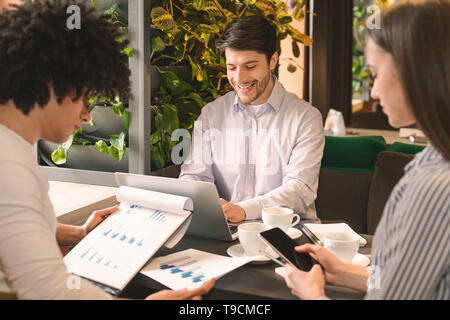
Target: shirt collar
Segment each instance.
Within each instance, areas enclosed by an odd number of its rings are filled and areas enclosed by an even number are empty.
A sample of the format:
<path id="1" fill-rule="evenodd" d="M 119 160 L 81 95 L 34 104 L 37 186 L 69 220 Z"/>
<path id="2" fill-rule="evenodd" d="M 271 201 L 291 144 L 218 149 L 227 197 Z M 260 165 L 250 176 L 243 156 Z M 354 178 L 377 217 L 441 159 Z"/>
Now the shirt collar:
<path id="1" fill-rule="evenodd" d="M 274 83 L 274 86 L 268 100 L 263 104 L 267 104 L 272 107 L 273 110 L 277 112 L 280 110 L 285 91 L 281 84 L 275 75 L 272 75 L 272 79 Z M 235 94 L 233 105 L 234 106 L 234 110 L 236 111 L 240 108 L 242 109 L 239 98 L 237 94 Z"/>
<path id="2" fill-rule="evenodd" d="M 416 154 L 416 155 L 412 161 L 411 161 L 405 166 L 404 171 L 406 173 L 419 166 L 421 166 L 434 165 L 439 163 L 444 164 L 448 163 L 439 151 L 436 149 L 430 144 L 428 144 L 426 148 L 420 152 Z"/>

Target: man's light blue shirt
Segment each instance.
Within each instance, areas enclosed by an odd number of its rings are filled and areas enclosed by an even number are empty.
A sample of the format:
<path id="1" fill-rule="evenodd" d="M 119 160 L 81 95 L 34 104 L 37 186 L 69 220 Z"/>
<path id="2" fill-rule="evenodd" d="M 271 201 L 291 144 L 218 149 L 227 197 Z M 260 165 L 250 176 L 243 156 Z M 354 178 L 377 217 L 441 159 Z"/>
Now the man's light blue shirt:
<path id="1" fill-rule="evenodd" d="M 307 220 L 317 219 L 314 201 L 317 195 L 318 179 L 324 146 L 324 138 L 322 117 L 319 111 L 307 102 L 286 91 L 273 75 L 274 86 L 268 101 L 262 105 L 253 117 L 240 102 L 238 97 L 234 91 L 228 93 L 203 107 L 201 114 L 195 124 L 192 144 L 189 156 L 181 168 L 180 178 L 212 182 L 216 184 L 220 196 L 230 202 L 240 205 L 245 211 L 247 220 L 260 218 L 262 209 L 271 206 L 283 206 L 291 208 Z"/>

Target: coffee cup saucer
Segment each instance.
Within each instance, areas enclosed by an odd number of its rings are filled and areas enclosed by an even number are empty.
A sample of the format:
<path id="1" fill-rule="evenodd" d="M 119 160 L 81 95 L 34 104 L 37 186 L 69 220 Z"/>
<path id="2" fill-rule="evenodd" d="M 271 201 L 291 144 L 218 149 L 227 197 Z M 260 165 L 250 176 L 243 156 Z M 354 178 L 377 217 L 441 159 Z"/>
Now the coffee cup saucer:
<path id="1" fill-rule="evenodd" d="M 288 232 L 286 232 L 288 236 L 292 239 L 296 239 L 300 237 L 301 235 L 302 237 L 302 233 L 299 229 L 291 227 L 286 231 Z"/>
<path id="2" fill-rule="evenodd" d="M 238 258 L 244 257 L 248 257 L 245 253 L 243 246 L 240 244 L 230 246 L 227 250 L 227 254 L 232 257 L 240 257 Z M 262 264 L 271 261 L 270 258 L 267 257 L 263 255 L 257 255 L 259 256 L 254 256 L 251 262 L 249 263 L 254 264 Z"/>
<path id="3" fill-rule="evenodd" d="M 370 258 L 365 255 L 358 253 L 357 253 L 352 260 L 352 264 L 356 265 L 367 266 L 370 264 Z"/>

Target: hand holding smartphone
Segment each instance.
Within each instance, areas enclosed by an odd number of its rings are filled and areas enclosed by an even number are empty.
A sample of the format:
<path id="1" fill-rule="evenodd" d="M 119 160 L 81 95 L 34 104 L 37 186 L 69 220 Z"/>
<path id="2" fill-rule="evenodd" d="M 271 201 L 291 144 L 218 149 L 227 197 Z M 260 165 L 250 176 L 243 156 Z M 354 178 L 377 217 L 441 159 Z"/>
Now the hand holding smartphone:
<path id="1" fill-rule="evenodd" d="M 295 266 L 299 269 L 303 271 L 308 271 L 318 262 L 311 257 L 308 253 L 299 253 L 294 249 L 298 244 L 293 240 L 284 232 L 279 228 L 274 228 L 263 232 L 262 231 L 259 235 L 261 239 L 265 242 L 276 252 L 281 256 L 283 260 Z"/>

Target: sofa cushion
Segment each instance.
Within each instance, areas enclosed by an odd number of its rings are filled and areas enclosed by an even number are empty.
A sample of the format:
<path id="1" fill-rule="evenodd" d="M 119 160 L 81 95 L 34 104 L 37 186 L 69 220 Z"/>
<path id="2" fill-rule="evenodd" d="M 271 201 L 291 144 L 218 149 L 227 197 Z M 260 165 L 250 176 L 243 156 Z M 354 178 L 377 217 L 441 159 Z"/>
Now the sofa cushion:
<path id="1" fill-rule="evenodd" d="M 425 147 L 425 146 L 409 144 L 400 142 L 394 142 L 390 147 L 389 145 L 388 151 L 399 152 L 410 154 L 415 154 L 422 151 Z"/>
<path id="2" fill-rule="evenodd" d="M 381 136 L 370 136 L 348 137 L 325 136 L 325 144 L 324 153 L 322 161 L 322 167 L 335 167 L 360 169 L 373 170 L 375 165 L 376 157 L 379 152 L 387 150 L 386 140 Z"/>
<path id="3" fill-rule="evenodd" d="M 369 189 L 372 173 L 370 172 L 347 170 L 349 171 L 335 170 L 330 170 L 322 168 L 319 175 L 319 183 L 316 201 L 316 208 L 318 217 L 323 221 L 331 222 L 344 221 L 354 230 L 359 233 L 367 233 L 366 213 Z"/>
<path id="4" fill-rule="evenodd" d="M 367 207 L 367 230 L 369 234 L 374 234 L 379 221 L 383 212 L 386 203 L 392 190 L 404 173 L 404 168 L 406 164 L 414 158 L 414 155 L 397 152 L 387 151 L 379 153 L 375 166 L 375 169 L 372 178 L 369 191 Z"/>

